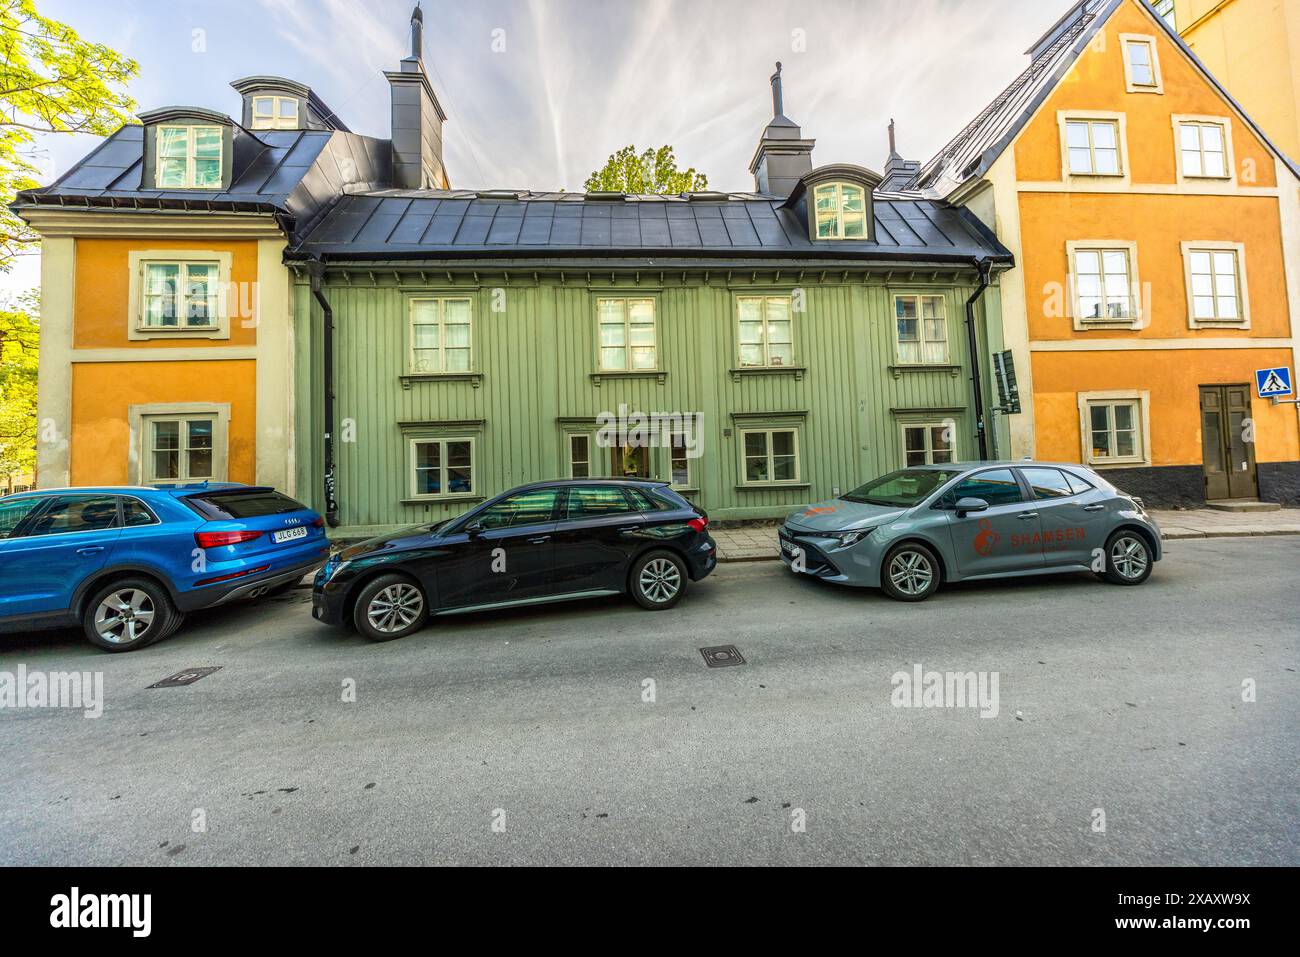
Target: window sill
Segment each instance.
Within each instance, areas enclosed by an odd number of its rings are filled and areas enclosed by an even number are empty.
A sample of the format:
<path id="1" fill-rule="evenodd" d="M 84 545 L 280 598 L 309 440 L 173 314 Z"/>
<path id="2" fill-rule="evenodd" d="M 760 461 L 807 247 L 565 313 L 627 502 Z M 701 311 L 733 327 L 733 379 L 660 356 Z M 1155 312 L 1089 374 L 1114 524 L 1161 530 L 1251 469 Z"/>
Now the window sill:
<path id="1" fill-rule="evenodd" d="M 754 366 L 750 367 L 740 367 L 729 369 L 733 381 L 739 381 L 742 376 L 761 375 L 793 375 L 796 380 L 802 380 L 807 372 L 807 368 L 803 366 Z"/>
<path id="2" fill-rule="evenodd" d="M 400 500 L 401 505 L 425 505 L 452 504 L 468 502 L 476 502 L 485 500 L 486 496 L 473 493 L 458 494 L 435 496 L 411 497 Z"/>
<path id="3" fill-rule="evenodd" d="M 806 482 L 797 482 L 789 483 L 784 482 L 780 483 L 767 483 L 739 484 L 735 486 L 735 491 L 767 491 L 792 489 L 797 490 L 805 490 L 810 489 L 812 483 Z"/>
<path id="4" fill-rule="evenodd" d="M 1190 330 L 1205 329 L 1229 329 L 1250 330 L 1250 324 L 1248 319 L 1231 320 L 1217 319 L 1193 319 L 1188 322 Z"/>
<path id="5" fill-rule="evenodd" d="M 898 380 L 904 372 L 947 372 L 953 377 L 959 376 L 962 369 L 961 365 L 945 363 L 897 363 L 887 367 L 894 377 Z"/>
<path id="6" fill-rule="evenodd" d="M 463 381 L 469 381 L 474 388 L 479 388 L 483 378 L 483 374 L 479 372 L 467 372 L 465 373 L 407 373 L 399 376 L 403 389 L 409 390 L 414 382 Z"/>
<path id="7" fill-rule="evenodd" d="M 1150 466 L 1149 460 L 1142 458 L 1133 458 L 1129 459 L 1114 459 L 1102 461 L 1091 461 L 1087 463 L 1087 467 L 1102 470 L 1110 468 L 1145 467 Z"/>
<path id="8" fill-rule="evenodd" d="M 1140 330 L 1143 326 L 1140 318 L 1127 318 L 1123 319 L 1076 319 L 1074 327 L 1077 331 L 1106 330 Z"/>
<path id="9" fill-rule="evenodd" d="M 590 373 L 590 379 L 595 386 L 599 387 L 605 379 L 615 380 L 630 379 L 655 379 L 660 385 L 666 381 L 667 372 L 663 370 L 633 370 L 631 371 L 600 371 Z"/>

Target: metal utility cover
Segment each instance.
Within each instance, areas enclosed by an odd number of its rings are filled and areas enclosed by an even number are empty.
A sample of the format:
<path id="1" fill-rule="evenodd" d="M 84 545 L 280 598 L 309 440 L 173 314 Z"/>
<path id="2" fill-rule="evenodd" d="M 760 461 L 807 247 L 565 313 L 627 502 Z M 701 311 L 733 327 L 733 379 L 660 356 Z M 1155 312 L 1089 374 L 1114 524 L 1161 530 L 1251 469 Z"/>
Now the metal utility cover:
<path id="1" fill-rule="evenodd" d="M 742 665 L 746 663 L 744 658 L 734 645 L 727 645 L 699 649 L 707 665 L 712 668 Z"/>
<path id="2" fill-rule="evenodd" d="M 220 670 L 220 666 L 215 667 L 205 667 L 188 669 L 170 676 L 148 687 L 150 689 L 182 686 L 191 684 Z"/>

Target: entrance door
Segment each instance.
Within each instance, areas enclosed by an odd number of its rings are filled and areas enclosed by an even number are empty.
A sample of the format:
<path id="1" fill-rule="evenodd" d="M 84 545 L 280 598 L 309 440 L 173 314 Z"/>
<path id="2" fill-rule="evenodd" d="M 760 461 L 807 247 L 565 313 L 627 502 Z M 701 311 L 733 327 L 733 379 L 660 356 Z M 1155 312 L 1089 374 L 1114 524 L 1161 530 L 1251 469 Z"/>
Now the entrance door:
<path id="1" fill-rule="evenodd" d="M 1251 390 L 1249 385 L 1200 386 L 1200 405 L 1202 420 L 1203 464 L 1207 500 L 1238 499 L 1253 499 L 1258 497 L 1254 443 L 1246 440 L 1245 422 L 1251 415 Z"/>
<path id="2" fill-rule="evenodd" d="M 651 478 L 649 449 L 647 445 L 615 444 L 611 446 L 611 457 L 612 477 L 621 478 Z"/>

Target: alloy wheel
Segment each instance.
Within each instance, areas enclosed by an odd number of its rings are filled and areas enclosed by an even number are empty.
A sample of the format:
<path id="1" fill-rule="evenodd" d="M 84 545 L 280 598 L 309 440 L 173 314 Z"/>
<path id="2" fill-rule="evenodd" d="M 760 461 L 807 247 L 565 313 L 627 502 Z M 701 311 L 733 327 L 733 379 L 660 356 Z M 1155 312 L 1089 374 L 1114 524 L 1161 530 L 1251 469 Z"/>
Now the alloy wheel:
<path id="1" fill-rule="evenodd" d="M 141 639 L 152 627 L 156 610 L 152 599 L 147 592 L 132 587 L 110 593 L 100 603 L 95 614 L 95 629 L 100 638 L 111 644 L 127 644 Z"/>
<path id="2" fill-rule="evenodd" d="M 652 601 L 659 603 L 670 601 L 677 593 L 681 586 L 681 571 L 674 562 L 666 558 L 655 558 L 646 564 L 639 577 L 639 586 L 643 594 Z"/>
<path id="3" fill-rule="evenodd" d="M 1121 576 L 1127 579 L 1137 579 L 1146 571 L 1149 561 L 1146 545 L 1134 536 L 1122 536 L 1113 543 L 1110 556 L 1112 568 Z"/>
<path id="4" fill-rule="evenodd" d="M 923 554 L 913 551 L 904 551 L 895 556 L 891 562 L 889 570 L 890 581 L 903 594 L 914 596 L 925 592 L 933 581 L 934 573 L 931 563 Z"/>
<path id="5" fill-rule="evenodd" d="M 390 585 L 376 593 L 371 599 L 367 607 L 367 617 L 370 624 L 376 631 L 386 634 L 391 634 L 402 631 L 420 618 L 424 604 L 424 599 L 419 589 L 409 583 L 402 582 Z"/>

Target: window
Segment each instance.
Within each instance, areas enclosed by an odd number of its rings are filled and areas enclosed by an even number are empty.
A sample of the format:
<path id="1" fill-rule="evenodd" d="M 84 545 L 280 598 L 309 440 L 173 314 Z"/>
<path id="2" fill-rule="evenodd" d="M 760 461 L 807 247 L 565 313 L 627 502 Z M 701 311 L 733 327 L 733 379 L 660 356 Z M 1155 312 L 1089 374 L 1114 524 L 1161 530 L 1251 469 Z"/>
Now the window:
<path id="1" fill-rule="evenodd" d="M 1074 175 L 1120 176 L 1122 172 L 1119 122 L 1109 119 L 1073 119 L 1065 121 L 1068 171 Z"/>
<path id="2" fill-rule="evenodd" d="M 872 481 L 842 496 L 845 500 L 858 503 L 897 507 L 911 507 L 923 501 L 949 481 L 957 476 L 960 472 L 934 469 L 906 469 L 893 472 Z"/>
<path id="3" fill-rule="evenodd" d="M 741 435 L 743 450 L 743 484 L 793 484 L 799 481 L 798 433 L 796 429 L 774 429 L 776 430 L 743 431 Z"/>
<path id="4" fill-rule="evenodd" d="M 598 518 L 606 515 L 623 514 L 634 510 L 620 488 L 609 486 L 577 486 L 569 488 L 565 512 L 565 517 L 570 520 L 585 518 Z"/>
<path id="5" fill-rule="evenodd" d="M 865 191 L 863 187 L 849 184 L 833 183 L 814 187 L 816 233 L 817 239 L 865 239 L 868 235 Z"/>
<path id="6" fill-rule="evenodd" d="M 596 301 L 599 321 L 600 367 L 602 371 L 652 371 L 658 368 L 655 320 L 655 301 L 648 298 L 601 298 Z"/>
<path id="7" fill-rule="evenodd" d="M 592 476 L 592 437 L 587 434 L 568 434 L 567 439 L 569 466 L 569 477 L 574 478 L 587 478 Z"/>
<path id="8" fill-rule="evenodd" d="M 1093 489 L 1093 485 L 1087 481 L 1073 473 L 1069 472 L 1063 472 L 1069 483 L 1072 494 L 1078 495 Z"/>
<path id="9" fill-rule="evenodd" d="M 131 498 L 122 498 L 124 526 L 131 527 L 154 524 L 158 521 L 149 509 L 137 499 Z"/>
<path id="10" fill-rule="evenodd" d="M 216 415 L 177 417 L 150 417 L 145 424 L 146 445 L 145 484 L 156 484 L 193 482 L 216 479 L 214 434 L 216 426 Z"/>
<path id="11" fill-rule="evenodd" d="M 792 301 L 788 296 L 747 296 L 738 298 L 739 320 L 739 357 L 741 367 L 780 367 L 793 365 L 792 323 L 791 319 Z"/>
<path id="12" fill-rule="evenodd" d="M 1086 243 L 1067 243 L 1073 266 L 1073 280 L 1075 296 L 1075 318 L 1079 324 L 1107 322 L 1116 322 L 1132 325 L 1139 315 L 1135 294 L 1137 283 L 1134 266 L 1136 254 L 1136 245 L 1101 245 Z"/>
<path id="13" fill-rule="evenodd" d="M 215 262 L 144 262 L 143 267 L 143 288 L 140 324 L 144 329 L 153 330 L 188 328 L 215 328 L 218 324 L 219 302 L 219 264 Z"/>
<path id="14" fill-rule="evenodd" d="M 951 424 L 926 423 L 922 424 L 907 424 L 902 427 L 906 466 L 953 463 L 954 453 L 952 437 L 953 428 Z"/>
<path id="15" fill-rule="evenodd" d="M 49 498 L 38 496 L 34 496 L 26 499 L 0 500 L 0 539 L 7 538 L 15 532 L 20 523 L 40 505 L 46 502 Z"/>
<path id="16" fill-rule="evenodd" d="M 410 300 L 411 346 L 411 373 L 416 374 L 444 374 L 467 373 L 471 370 L 471 301 L 467 298 L 422 298 Z"/>
<path id="17" fill-rule="evenodd" d="M 472 521 L 476 522 L 486 529 L 491 529 L 534 525 L 552 521 L 558 490 L 552 488 L 533 490 L 519 493 L 494 504 L 477 513 Z"/>
<path id="18" fill-rule="evenodd" d="M 900 363 L 911 364 L 943 364 L 949 361 L 948 342 L 946 332 L 946 309 L 944 296 L 895 296 L 898 355 Z"/>
<path id="19" fill-rule="evenodd" d="M 1242 263 L 1242 247 L 1236 244 L 1222 244 L 1199 247 L 1194 244 L 1184 244 L 1184 255 L 1189 287 L 1189 324 L 1194 328 L 1203 325 L 1244 326 L 1248 317 L 1246 294 Z"/>
<path id="20" fill-rule="evenodd" d="M 156 184 L 158 188 L 200 188 L 217 189 L 222 186 L 223 176 L 222 163 L 224 132 L 221 126 L 185 126 L 161 125 L 156 128 Z"/>
<path id="21" fill-rule="evenodd" d="M 1142 427 L 1140 401 L 1136 399 L 1090 400 L 1085 403 L 1086 445 L 1088 462 L 1098 464 L 1140 462 L 1144 460 Z"/>
<path id="22" fill-rule="evenodd" d="M 252 128 L 256 130 L 267 129 L 299 129 L 299 119 L 298 98 L 280 96 L 256 96 L 252 102 Z"/>
<path id="23" fill-rule="evenodd" d="M 686 433 L 674 432 L 669 434 L 670 481 L 671 486 L 675 488 L 693 488 L 692 459 Z"/>
<path id="24" fill-rule="evenodd" d="M 1162 17 L 1171 28 L 1176 29 L 1175 0 L 1153 0 L 1152 6 L 1156 14 Z"/>
<path id="25" fill-rule="evenodd" d="M 27 534 L 34 536 L 50 535 L 101 530 L 116 527 L 118 520 L 117 497 L 105 495 L 65 495 L 55 497 L 50 506 L 35 520 Z"/>
<path id="26" fill-rule="evenodd" d="M 1046 468 L 1022 468 L 1022 473 L 1033 490 L 1036 499 L 1063 498 L 1078 494 L 1065 474 L 1058 469 Z"/>
<path id="27" fill-rule="evenodd" d="M 997 469 L 979 473 L 958 483 L 944 498 L 951 506 L 963 498 L 976 498 L 984 500 L 991 506 L 996 506 L 1020 503 L 1023 499 L 1020 487 L 1012 471 L 1008 469 Z"/>
<path id="28" fill-rule="evenodd" d="M 438 497 L 462 495 L 472 495 L 474 491 L 473 467 L 474 443 L 470 438 L 450 438 L 446 439 L 415 439 L 411 440 L 413 468 L 413 496 L 418 497 Z"/>
<path id="29" fill-rule="evenodd" d="M 1153 36 L 1131 35 L 1126 34 L 1121 36 L 1123 44 L 1127 91 L 1131 92 L 1162 93 L 1163 89 L 1155 40 Z"/>
<path id="30" fill-rule="evenodd" d="M 274 490 L 250 490 L 242 488 L 216 491 L 199 496 L 191 496 L 186 500 L 207 518 L 214 521 L 242 520 L 306 510 L 306 505 Z"/>
<path id="31" fill-rule="evenodd" d="M 1205 178 L 1230 179 L 1228 141 L 1225 124 L 1215 121 L 1197 121 L 1179 120 L 1178 125 L 1178 137 L 1181 175 L 1188 178 Z"/>

